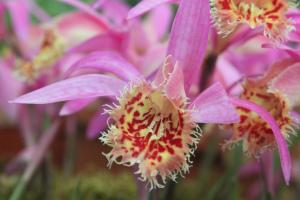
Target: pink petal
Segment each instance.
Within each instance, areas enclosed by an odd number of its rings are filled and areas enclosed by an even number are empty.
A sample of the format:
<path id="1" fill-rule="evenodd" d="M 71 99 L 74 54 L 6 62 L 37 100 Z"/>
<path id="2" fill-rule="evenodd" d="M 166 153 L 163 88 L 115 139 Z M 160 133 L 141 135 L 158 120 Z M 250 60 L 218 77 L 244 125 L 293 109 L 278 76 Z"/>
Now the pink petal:
<path id="1" fill-rule="evenodd" d="M 35 2 L 36 1 L 31 1 L 28 1 L 28 3 L 30 7 L 30 9 L 34 15 L 40 22 L 46 22 L 50 21 L 51 18 L 50 17 L 47 12 L 36 3 Z"/>
<path id="2" fill-rule="evenodd" d="M 74 64 L 75 65 L 71 66 L 67 74 L 70 74 L 75 71 L 82 69 L 94 69 L 100 71 L 101 73 L 105 73 L 109 72 L 127 81 L 131 81 L 137 79 L 141 77 L 140 73 L 137 71 L 135 67 L 119 54 L 117 52 L 109 51 L 98 51 L 100 52 L 95 52 L 88 55 Z"/>
<path id="3" fill-rule="evenodd" d="M 165 91 L 167 96 L 172 99 L 176 99 L 181 97 L 185 98 L 186 97 L 184 87 L 184 79 L 183 75 L 182 70 L 178 63 L 176 64 L 175 65 L 173 70 L 170 74 L 165 85 Z"/>
<path id="4" fill-rule="evenodd" d="M 158 6 L 165 3 L 176 3 L 180 1 L 178 0 L 143 0 L 130 10 L 128 14 L 127 19 L 130 19 L 138 16 L 141 15 Z"/>
<path id="5" fill-rule="evenodd" d="M 86 40 L 74 47 L 69 50 L 68 53 L 78 53 L 76 52 L 85 53 L 89 53 L 93 51 L 110 50 L 117 50 L 121 51 L 121 47 L 123 43 L 124 37 L 123 35 L 117 35 L 113 33 L 109 32 L 107 33 L 105 33 L 97 35 L 87 40 Z"/>
<path id="6" fill-rule="evenodd" d="M 88 75 L 84 75 L 68 79 L 58 82 L 52 84 L 19 97 L 16 99 L 11 101 L 11 103 L 36 104 L 45 104 L 57 102 L 74 100 L 79 99 L 92 98 L 104 96 L 112 96 L 119 95 L 119 91 L 127 84 L 125 82 L 113 77 L 107 76 L 105 75 L 92 74 Z"/>
<path id="7" fill-rule="evenodd" d="M 163 62 L 165 58 L 166 52 L 166 44 L 161 44 L 163 45 L 153 45 L 151 49 L 148 50 L 146 55 L 142 57 L 141 62 L 138 63 L 139 69 L 138 67 L 139 71 L 143 74 L 143 76 L 147 77 L 155 73 L 159 68 Z"/>
<path id="8" fill-rule="evenodd" d="M 246 26 L 242 27 L 237 31 L 234 33 L 233 33 L 232 37 L 229 38 L 229 40 L 224 46 L 222 50 L 222 52 L 223 52 L 230 47 L 241 45 L 242 45 L 251 39 L 257 36 L 261 35 L 261 34 L 263 30 L 262 28 L 253 29 L 249 28 L 251 27 Z"/>
<path id="9" fill-rule="evenodd" d="M 209 123 L 228 124 L 237 122 L 239 119 L 235 109 L 226 93 L 225 89 L 223 87 L 220 83 L 216 83 L 211 86 L 203 92 L 193 101 L 189 107 L 191 109 L 195 112 L 192 112 L 192 117 L 195 122 L 202 123 Z"/>
<path id="10" fill-rule="evenodd" d="M 234 83 L 239 80 L 242 76 L 242 75 L 236 68 L 233 64 L 228 61 L 228 59 L 223 55 L 225 54 L 222 54 L 218 57 L 216 65 L 216 70 L 221 73 L 219 74 L 221 75 L 225 85 L 228 86 L 232 85 Z"/>
<path id="11" fill-rule="evenodd" d="M 286 95 L 287 95 L 288 99 L 291 103 L 293 105 L 300 105 L 300 64 L 298 63 L 297 63 L 289 67 L 282 72 L 272 81 L 270 86 L 276 90 L 278 90 Z"/>
<path id="12" fill-rule="evenodd" d="M 169 45 L 167 55 L 172 55 L 175 62 L 179 62 L 183 69 L 183 72 L 186 83 L 185 86 L 187 93 L 191 85 L 195 78 L 200 75 L 200 70 L 203 59 L 205 55 L 206 50 L 208 41 L 208 36 L 210 28 L 210 9 L 208 0 L 184 0 L 180 2 L 180 4 L 173 25 L 171 33 Z"/>
<path id="13" fill-rule="evenodd" d="M 6 25 L 4 20 L 1 20 L 0 23 L 0 40 L 2 40 L 6 33 Z M 0 19 L 4 19 L 5 15 L 5 8 L 3 4 L 1 2 L 0 5 Z"/>
<path id="14" fill-rule="evenodd" d="M 110 29 L 110 27 L 106 20 L 101 17 L 92 7 L 87 4 L 84 3 L 77 0 L 59 0 L 67 4 L 74 6 L 74 7 L 79 9 L 79 10 L 84 12 L 95 18 L 103 27 L 106 27 L 106 29 Z"/>
<path id="15" fill-rule="evenodd" d="M 80 99 L 66 102 L 61 109 L 59 113 L 60 116 L 65 116 L 73 114 L 81 110 L 89 105 L 97 99 L 95 98 L 88 98 L 84 99 Z"/>
<path id="16" fill-rule="evenodd" d="M 0 60 L 0 83 L 1 87 L 0 94 L 0 110 L 6 113 L 6 117 L 8 117 L 12 120 L 16 118 L 17 110 L 17 106 L 8 103 L 9 100 L 18 96 L 20 91 L 21 91 L 21 87 L 20 82 L 19 82 L 14 78 L 11 70 L 4 61 Z"/>
<path id="17" fill-rule="evenodd" d="M 152 30 L 155 31 L 155 37 L 157 41 L 160 41 L 169 31 L 172 21 L 173 16 L 172 11 L 170 5 L 166 4 L 168 5 L 161 5 L 158 7 L 152 10 L 153 11 L 149 13 L 148 20 L 150 21 L 151 27 Z"/>
<path id="18" fill-rule="evenodd" d="M 92 4 L 92 8 L 97 9 L 107 2 L 109 1 L 107 0 L 94 0 L 96 1 Z"/>
<path id="19" fill-rule="evenodd" d="M 266 44 L 262 44 L 262 48 L 266 48 L 279 49 L 284 51 L 293 58 L 297 60 L 300 60 L 300 49 L 295 49 L 283 44 L 279 45 L 275 45 L 270 43 L 264 43 Z"/>
<path id="20" fill-rule="evenodd" d="M 129 6 L 124 2 L 119 0 L 107 0 L 103 1 L 104 0 L 96 2 L 93 5 L 94 9 L 95 7 L 99 7 L 102 11 L 103 16 L 104 15 L 111 21 L 118 25 L 120 25 L 126 21 L 126 18 L 129 10 Z"/>
<path id="21" fill-rule="evenodd" d="M 281 164 L 281 166 L 284 178 L 287 185 L 289 185 L 289 183 L 291 175 L 291 167 L 292 169 L 291 160 L 287 144 L 280 129 L 277 124 L 275 119 L 269 114 L 267 110 L 266 110 L 262 107 L 254 103 L 236 98 L 232 98 L 232 103 L 238 106 L 249 109 L 250 110 L 255 112 L 264 120 L 269 124 L 273 132 L 276 141 L 278 146 L 279 153 Z"/>
<path id="22" fill-rule="evenodd" d="M 28 41 L 28 34 L 30 22 L 29 15 L 28 5 L 27 5 L 26 1 L 14 0 L 16 1 L 9 1 L 5 2 L 12 18 L 13 25 L 14 31 L 20 41 L 20 42 L 24 43 Z"/>
<path id="23" fill-rule="evenodd" d="M 51 24 L 53 24 L 53 28 L 55 28 L 61 36 L 65 39 L 66 45 L 68 47 L 74 46 L 100 34 L 105 34 L 109 31 L 110 31 L 107 26 L 107 24 L 104 24 L 87 13 L 78 11 L 80 12 L 75 12 L 67 13 L 61 16 L 56 20 Z"/>
<path id="24" fill-rule="evenodd" d="M 100 134 L 107 126 L 107 122 L 109 115 L 102 110 L 99 112 L 97 112 L 89 122 L 88 127 L 86 134 L 87 138 L 89 139 L 93 139 L 97 138 Z"/>

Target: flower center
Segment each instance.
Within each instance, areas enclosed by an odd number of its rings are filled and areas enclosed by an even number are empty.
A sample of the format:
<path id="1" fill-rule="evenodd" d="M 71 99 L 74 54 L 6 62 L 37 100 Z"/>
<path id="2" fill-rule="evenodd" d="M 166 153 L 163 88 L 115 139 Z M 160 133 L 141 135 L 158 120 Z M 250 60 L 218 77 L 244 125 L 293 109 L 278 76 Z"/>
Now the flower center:
<path id="1" fill-rule="evenodd" d="M 128 165 L 138 164 L 140 173 L 143 180 L 148 180 L 152 187 L 163 187 L 156 178 L 159 174 L 162 181 L 165 182 L 166 177 L 175 178 L 178 172 L 186 172 L 189 167 L 188 163 L 189 157 L 194 147 L 198 140 L 198 133 L 192 130 L 197 126 L 191 122 L 190 116 L 188 111 L 184 109 L 184 102 L 179 105 L 166 97 L 163 92 L 147 83 L 142 83 L 127 91 L 119 101 L 119 106 L 110 111 L 110 115 L 115 122 L 105 134 L 100 139 L 105 143 L 113 147 L 112 151 L 106 155 L 110 165 L 114 162 L 121 164 L 130 164 Z"/>
<path id="2" fill-rule="evenodd" d="M 238 107 L 237 110 L 240 116 L 240 122 L 235 124 L 231 125 L 234 131 L 234 133 L 229 143 L 230 143 L 242 140 L 244 149 L 249 155 L 258 156 L 266 149 L 275 147 L 276 143 L 274 136 L 269 124 L 263 120 L 255 113 L 249 110 L 244 108 Z M 293 132 L 293 122 L 292 118 L 289 114 L 290 109 L 286 100 L 282 94 L 278 93 L 272 93 L 268 91 L 268 87 L 266 85 L 262 86 L 257 86 L 250 82 L 246 82 L 244 87 L 244 91 L 239 98 L 248 100 L 257 104 L 264 108 L 273 116 L 285 137 L 286 138 L 288 137 L 289 133 Z"/>
<path id="3" fill-rule="evenodd" d="M 39 77 L 43 70 L 47 69 L 52 65 L 56 63 L 59 58 L 63 55 L 65 47 L 63 39 L 53 30 L 46 30 L 45 35 L 39 51 L 37 55 L 30 61 L 20 61 L 20 62 L 16 70 L 16 71 L 20 78 L 26 81 L 30 82 L 34 80 Z"/>
<path id="4" fill-rule="evenodd" d="M 240 23 L 244 23 L 248 24 L 251 28 L 255 28 L 262 25 L 264 28 L 264 34 L 271 39 L 277 41 L 283 41 L 286 37 L 289 31 L 290 31 L 294 28 L 285 16 L 288 9 L 288 3 L 284 0 L 248 0 L 244 1 L 238 0 L 211 0 L 212 12 L 213 19 L 216 26 L 219 30 L 219 32 L 226 35 L 233 31 L 236 26 Z"/>

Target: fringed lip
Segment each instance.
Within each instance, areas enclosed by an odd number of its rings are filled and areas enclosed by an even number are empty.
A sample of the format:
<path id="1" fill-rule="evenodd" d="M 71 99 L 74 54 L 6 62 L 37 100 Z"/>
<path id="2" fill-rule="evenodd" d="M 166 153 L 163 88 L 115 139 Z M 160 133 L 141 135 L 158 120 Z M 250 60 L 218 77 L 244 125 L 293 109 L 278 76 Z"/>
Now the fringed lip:
<path id="1" fill-rule="evenodd" d="M 266 110 L 262 107 L 252 102 L 233 97 L 232 96 L 231 101 L 234 105 L 245 108 L 257 113 L 259 116 L 269 124 L 273 132 L 278 148 L 281 164 L 281 166 L 284 178 L 286 184 L 289 185 L 289 180 L 290 182 L 292 164 L 291 163 L 291 158 L 289 153 L 288 146 L 278 125 L 277 124 L 275 119 L 269 114 L 267 110 Z"/>
<path id="2" fill-rule="evenodd" d="M 294 27 L 290 21 L 286 16 L 288 9 L 288 3 L 284 0 L 273 1 L 269 0 L 265 1 L 245 1 L 232 1 L 210 0 L 211 10 L 213 21 L 218 30 L 220 34 L 227 36 L 240 24 L 246 24 L 253 29 L 259 27 L 263 27 L 264 29 L 263 34 L 275 43 L 281 43 L 287 39 L 289 31 L 294 30 Z"/>

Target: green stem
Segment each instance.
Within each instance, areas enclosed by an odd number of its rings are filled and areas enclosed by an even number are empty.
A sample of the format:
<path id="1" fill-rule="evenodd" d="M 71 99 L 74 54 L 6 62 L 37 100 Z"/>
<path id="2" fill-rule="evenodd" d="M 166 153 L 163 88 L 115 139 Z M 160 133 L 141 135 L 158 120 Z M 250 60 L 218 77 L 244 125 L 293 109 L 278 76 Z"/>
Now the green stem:
<path id="1" fill-rule="evenodd" d="M 26 188 L 27 184 L 27 182 L 24 178 L 24 177 L 23 175 L 21 179 L 18 183 L 9 199 L 10 200 L 19 200 L 21 197 L 23 193 Z"/>

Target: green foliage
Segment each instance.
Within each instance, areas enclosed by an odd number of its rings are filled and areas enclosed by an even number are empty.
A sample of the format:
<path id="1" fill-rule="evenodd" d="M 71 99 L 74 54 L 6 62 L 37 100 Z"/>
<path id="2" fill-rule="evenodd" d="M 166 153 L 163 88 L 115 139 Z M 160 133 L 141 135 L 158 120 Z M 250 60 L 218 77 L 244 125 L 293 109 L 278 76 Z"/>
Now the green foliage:
<path id="1" fill-rule="evenodd" d="M 53 179 L 51 199 L 60 200 L 99 200 L 97 199 L 106 200 L 128 200 L 137 199 L 136 192 L 135 182 L 133 176 L 130 174 L 124 173 L 116 175 L 112 175 L 111 173 L 99 172 L 91 174 L 87 174 L 77 175 L 71 178 L 67 178 L 63 177 L 60 173 L 56 173 Z M 14 188 L 18 184 L 19 177 L 15 176 L 10 177 L 2 176 L 0 178 L 0 200 L 7 200 Z M 45 198 L 42 189 L 42 184 L 40 179 L 37 176 L 27 189 L 22 199 L 25 200 L 37 200 Z"/>
<path id="2" fill-rule="evenodd" d="M 56 16 L 62 13 L 67 12 L 74 10 L 74 8 L 73 7 L 58 1 L 59 0 L 52 0 L 48 1 L 46 0 L 36 0 L 37 3 L 51 16 Z M 95 2 L 92 0 L 80 0 L 87 3 Z"/>
<path id="3" fill-rule="evenodd" d="M 74 10 L 75 9 L 68 5 L 58 1 L 59 0 L 52 0 L 48 1 L 44 0 L 36 0 L 37 3 L 51 16 L 56 16 L 62 13 L 67 12 Z M 129 5 L 134 5 L 138 3 L 140 1 L 138 0 L 127 0 L 127 1 Z M 95 1 L 96 0 L 80 0 L 83 2 L 87 3 L 91 3 Z"/>
<path id="4" fill-rule="evenodd" d="M 300 0 L 290 0 L 291 3 L 295 6 L 299 8 L 300 8 Z"/>

